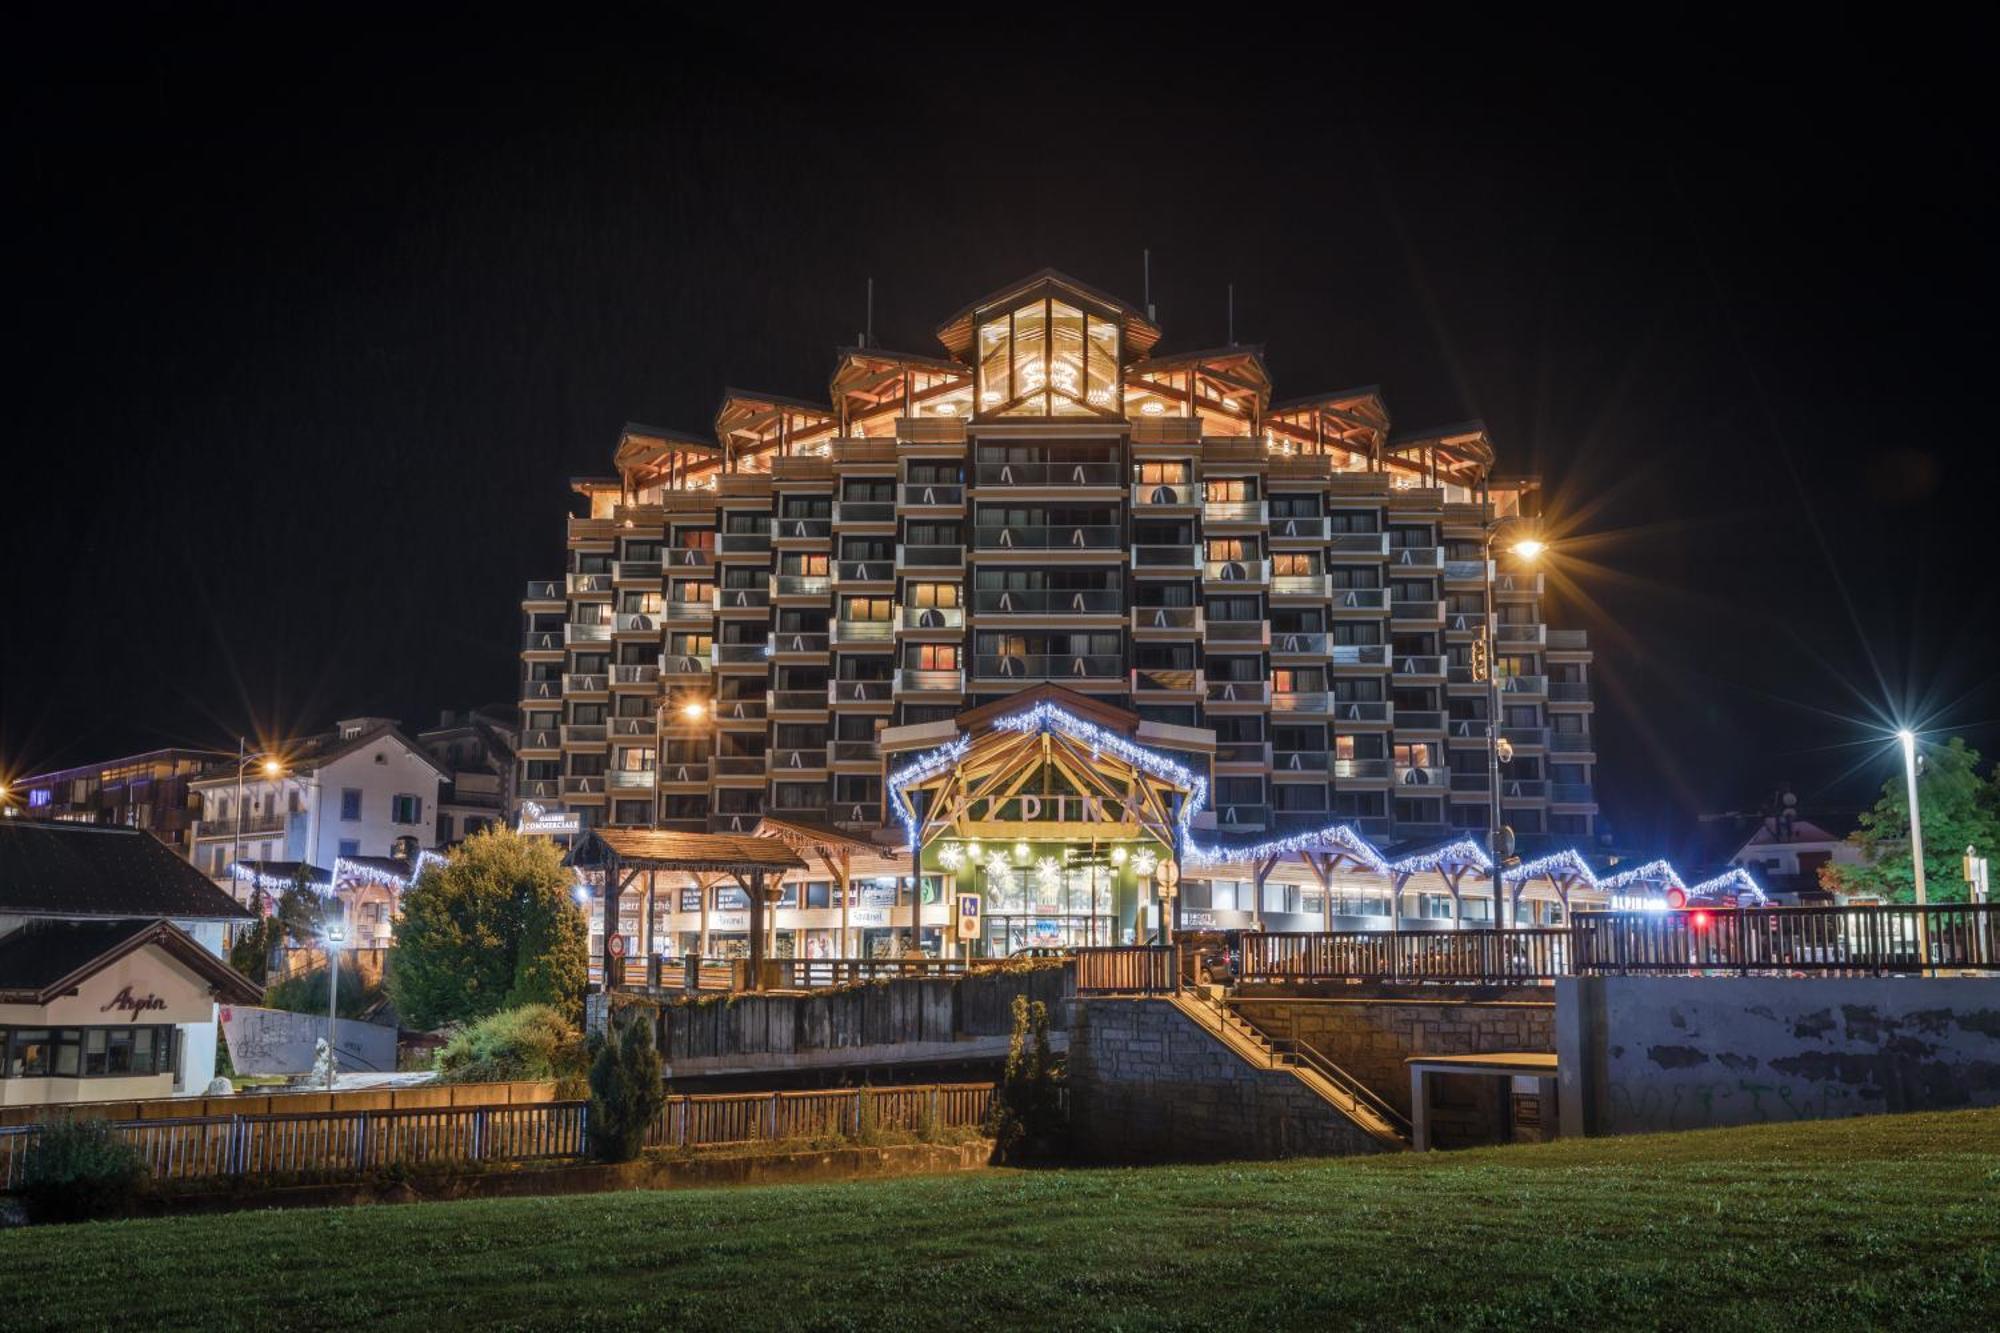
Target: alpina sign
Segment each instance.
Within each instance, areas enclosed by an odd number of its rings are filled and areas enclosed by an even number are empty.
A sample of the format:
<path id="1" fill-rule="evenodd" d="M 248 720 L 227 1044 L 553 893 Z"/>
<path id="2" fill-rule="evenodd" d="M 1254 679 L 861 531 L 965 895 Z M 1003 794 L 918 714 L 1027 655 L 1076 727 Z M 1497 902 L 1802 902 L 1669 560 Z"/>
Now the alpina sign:
<path id="1" fill-rule="evenodd" d="M 111 1000 L 99 1008 L 101 1013 L 115 1011 L 134 1014 L 167 1009 L 167 1002 L 153 993 L 137 998 L 130 986 L 126 986 Z"/>

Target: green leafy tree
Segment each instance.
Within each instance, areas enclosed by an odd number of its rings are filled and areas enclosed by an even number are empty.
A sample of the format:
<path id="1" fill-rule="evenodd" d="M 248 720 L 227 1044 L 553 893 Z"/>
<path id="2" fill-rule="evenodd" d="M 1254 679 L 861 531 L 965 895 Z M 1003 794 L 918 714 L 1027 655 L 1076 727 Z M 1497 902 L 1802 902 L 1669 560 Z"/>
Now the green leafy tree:
<path id="1" fill-rule="evenodd" d="M 430 866 L 403 896 L 395 946 L 389 957 L 387 988 L 404 1023 L 422 1030 L 471 1021 L 503 1009 L 544 1003 L 569 1013 L 577 1008 L 587 978 L 587 926 L 570 895 L 569 876 L 553 843 L 494 826 L 461 843 L 443 866 Z"/>
<path id="2" fill-rule="evenodd" d="M 1053 1054 L 1049 1034 L 1049 1015 L 1045 1004 L 1017 994 L 1012 1003 L 1013 1030 L 1006 1064 L 990 1108 L 986 1129 L 995 1142 L 993 1157 L 996 1162 L 1021 1161 L 1058 1154 L 1063 1148 L 1067 1129 L 1061 1098 L 1066 1071 L 1061 1060 Z"/>
<path id="3" fill-rule="evenodd" d="M 230 950 L 229 961 L 231 966 L 242 975 L 261 984 L 268 983 L 272 955 L 281 945 L 284 929 L 280 921 L 267 910 L 267 897 L 260 886 L 253 890 L 249 908 L 255 915 L 255 921 L 237 934 Z"/>
<path id="4" fill-rule="evenodd" d="M 589 1075 L 588 1133 L 591 1155 L 605 1162 L 631 1161 L 640 1154 L 648 1129 L 664 1105 L 666 1096 L 662 1064 L 653 1040 L 651 1024 L 636 1015 L 614 1024 L 599 1048 Z"/>
<path id="5" fill-rule="evenodd" d="M 1990 854 L 2000 846 L 2000 778 L 1979 776 L 1980 754 L 1955 737 L 1946 745 L 1923 748 L 1918 783 L 1928 901 L 1935 902 L 1964 901 L 1970 892 L 1963 875 L 1962 858 L 1968 844 Z M 1860 816 L 1858 829 L 1847 840 L 1861 851 L 1860 864 L 1822 866 L 1819 873 L 1823 888 L 1849 895 L 1871 895 L 1895 902 L 1914 902 L 1914 866 L 1909 837 L 1909 809 L 1906 778 L 1900 767 L 1885 783 L 1875 807 Z"/>

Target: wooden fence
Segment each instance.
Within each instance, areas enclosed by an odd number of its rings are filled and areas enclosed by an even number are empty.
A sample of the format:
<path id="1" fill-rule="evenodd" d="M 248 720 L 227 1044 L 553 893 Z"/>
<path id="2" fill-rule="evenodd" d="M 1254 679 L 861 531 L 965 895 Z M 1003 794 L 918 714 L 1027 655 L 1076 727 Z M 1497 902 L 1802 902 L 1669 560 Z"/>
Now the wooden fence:
<path id="1" fill-rule="evenodd" d="M 1082 994 L 1149 994 L 1170 993 L 1177 989 L 1179 950 L 1174 945 L 1161 946 L 1124 946 L 1080 948 L 1075 951 L 1077 993 Z"/>
<path id="2" fill-rule="evenodd" d="M 155 1180 L 178 1182 L 248 1176 L 342 1177 L 397 1163 L 461 1162 L 516 1163 L 582 1158 L 587 1148 L 588 1102 L 564 1101 L 520 1105 L 205 1117 L 112 1122 L 112 1130 L 138 1150 Z M 904 1132 L 980 1126 L 986 1117 L 993 1091 L 991 1084 L 952 1084 L 768 1093 L 671 1096 L 648 1132 L 649 1146 L 691 1148 L 726 1146 L 837 1134 L 856 1138 L 871 1130 Z M 42 1125 L 0 1127 L 0 1189 L 13 1189 L 42 1131 Z"/>
<path id="3" fill-rule="evenodd" d="M 1371 981 L 1535 982 L 1568 975 L 1570 931 L 1560 928 L 1527 928 L 1507 930 L 1488 930 L 1245 934 L 1242 941 L 1241 976 L 1247 980 L 1337 979 Z"/>
<path id="4" fill-rule="evenodd" d="M 1578 914 L 1573 921 L 1576 971 L 1588 975 L 1678 974 L 1706 972 L 1874 975 L 1931 971 L 2000 971 L 2000 904 L 1940 904 L 1920 908 L 1910 905 L 1722 909 Z"/>

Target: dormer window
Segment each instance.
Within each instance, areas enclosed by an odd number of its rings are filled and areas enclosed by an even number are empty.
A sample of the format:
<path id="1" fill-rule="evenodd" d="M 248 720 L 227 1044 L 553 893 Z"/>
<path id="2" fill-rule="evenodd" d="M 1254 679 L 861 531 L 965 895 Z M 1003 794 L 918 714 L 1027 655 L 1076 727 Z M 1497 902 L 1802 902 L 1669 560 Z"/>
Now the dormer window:
<path id="1" fill-rule="evenodd" d="M 1119 391 L 1120 332 L 1118 322 L 1053 297 L 1043 297 L 980 324 L 976 352 L 978 368 L 978 412 L 984 417 L 1119 417 L 1122 412 Z"/>

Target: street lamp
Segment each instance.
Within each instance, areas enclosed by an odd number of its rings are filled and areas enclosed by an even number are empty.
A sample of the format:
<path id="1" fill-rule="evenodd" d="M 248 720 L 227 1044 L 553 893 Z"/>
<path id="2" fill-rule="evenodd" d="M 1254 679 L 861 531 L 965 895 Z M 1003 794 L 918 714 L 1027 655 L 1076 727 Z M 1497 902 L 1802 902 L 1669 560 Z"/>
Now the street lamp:
<path id="1" fill-rule="evenodd" d="M 330 922 L 324 927 L 323 937 L 329 968 L 329 1008 L 327 1090 L 331 1093 L 335 1088 L 337 1065 L 337 992 L 339 955 L 345 939 L 345 925 Z M 334 899 L 329 905 L 332 910 L 340 910 L 338 900 Z"/>
<path id="2" fill-rule="evenodd" d="M 236 788 L 235 829 L 233 844 L 231 874 L 235 874 L 234 865 L 241 861 L 243 829 L 244 783 L 245 771 L 253 756 L 246 756 L 246 740 L 239 736 L 239 749 Z M 266 755 L 259 759 L 260 770 L 265 778 L 273 781 L 285 775 L 284 765 L 277 757 Z"/>
<path id="3" fill-rule="evenodd" d="M 1517 515 L 1490 519 L 1484 524 L 1484 558 L 1482 562 L 1485 582 L 1484 633 L 1485 667 L 1488 695 L 1487 741 L 1489 792 L 1489 833 L 1492 862 L 1493 928 L 1503 929 L 1504 891 L 1502 868 L 1515 849 L 1513 835 L 1501 822 L 1499 767 L 1503 742 L 1500 732 L 1501 709 L 1496 640 L 1497 598 L 1493 553 L 1495 539 L 1503 529 L 1523 522 Z M 1547 549 L 1545 541 L 1526 535 L 1512 544 L 1511 551 L 1523 561 L 1531 563 Z"/>
<path id="4" fill-rule="evenodd" d="M 1909 807 L 1910 829 L 1916 905 L 1921 908 L 1927 904 L 1926 882 L 1919 807 L 1918 784 L 1919 761 L 1916 752 L 1916 737 L 1912 731 L 1906 728 L 1898 731 L 1897 736 L 1904 756 Z"/>

